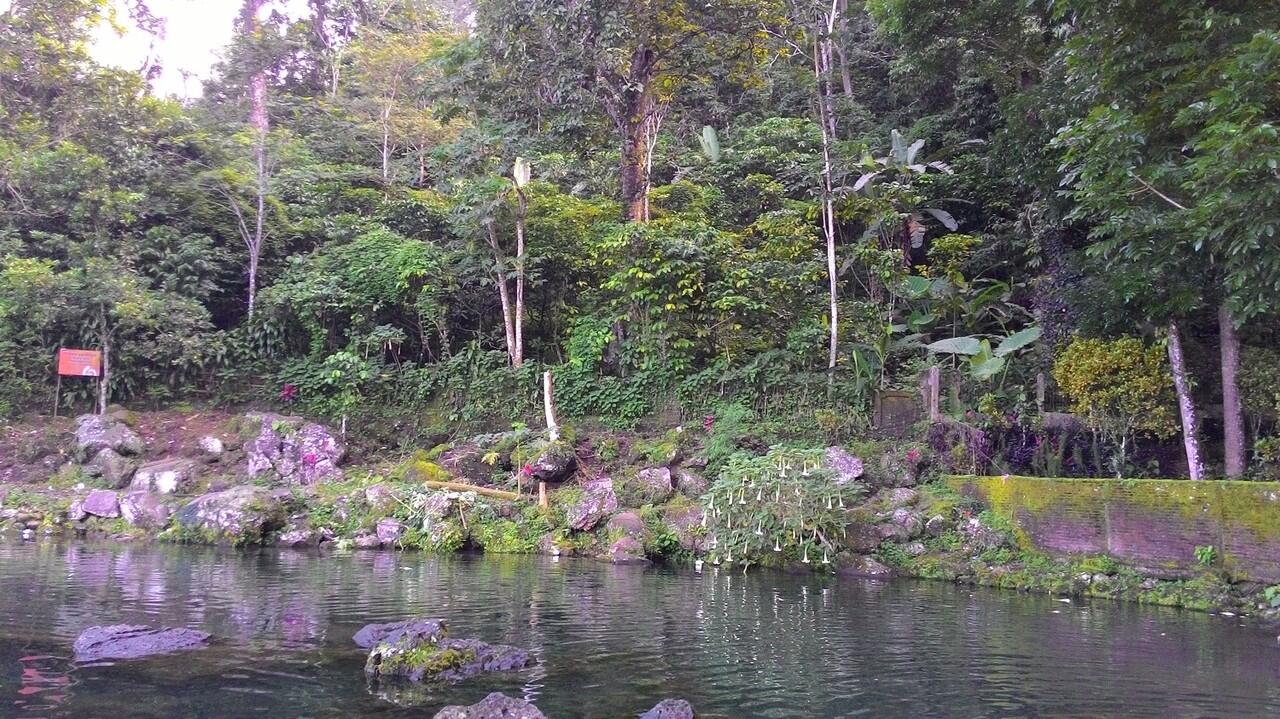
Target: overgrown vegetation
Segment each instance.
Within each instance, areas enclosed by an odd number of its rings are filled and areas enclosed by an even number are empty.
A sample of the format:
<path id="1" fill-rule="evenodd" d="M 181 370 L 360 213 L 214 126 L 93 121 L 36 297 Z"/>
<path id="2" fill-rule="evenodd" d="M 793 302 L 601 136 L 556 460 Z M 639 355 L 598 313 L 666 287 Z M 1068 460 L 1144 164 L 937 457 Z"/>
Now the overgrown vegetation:
<path id="1" fill-rule="evenodd" d="M 104 2 L 12 2 L 0 16 L 0 416 L 46 407 L 54 400 L 50 360 L 57 347 L 103 348 L 110 362 L 102 398 L 84 381 L 64 382 L 62 403 L 272 402 L 359 428 L 362 442 L 404 450 L 433 445 L 461 428 L 501 428 L 540 419 L 540 371 L 553 369 L 561 414 L 613 426 L 752 423 L 786 442 L 843 444 L 867 433 L 887 392 L 915 392 L 931 366 L 941 370 L 940 412 L 952 423 L 934 447 L 958 468 L 1076 474 L 1275 475 L 1276 382 L 1265 373 L 1277 327 L 1280 116 L 1280 10 L 1274 3 L 1206 0 L 1014 2 L 739 0 L 718 3 L 489 0 L 439 6 L 429 0 L 317 1 L 301 9 L 247 0 L 229 46 L 198 97 L 182 102 L 149 91 L 148 76 L 103 65 L 89 52 Z M 1065 432 L 1040 421 L 1060 396 L 1088 418 L 1092 432 Z M 709 459 L 717 472 L 737 450 L 714 439 Z M 158 27 L 143 3 L 134 3 L 134 33 Z M 1180 426 L 1187 462 L 1162 449 Z M 1222 422 L 1200 427 L 1203 406 L 1224 406 Z"/>

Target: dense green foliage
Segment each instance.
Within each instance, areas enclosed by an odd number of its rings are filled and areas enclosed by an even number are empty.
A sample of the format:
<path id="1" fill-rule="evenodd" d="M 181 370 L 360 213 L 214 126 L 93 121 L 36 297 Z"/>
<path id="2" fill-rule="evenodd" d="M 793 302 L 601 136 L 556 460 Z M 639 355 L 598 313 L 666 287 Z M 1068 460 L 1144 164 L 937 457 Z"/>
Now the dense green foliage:
<path id="1" fill-rule="evenodd" d="M 109 4 L 93 0 L 17 0 L 0 18 L 0 416 L 50 405 L 57 347 L 106 347 L 110 356 L 109 398 L 124 401 L 284 402 L 335 419 L 356 418 L 409 445 L 460 425 L 501 426 L 540 418 L 540 370 L 553 369 L 561 414 L 628 426 L 652 416 L 743 416 L 784 429 L 771 439 L 845 440 L 868 429 L 878 392 L 916 389 L 922 370 L 943 368 L 943 413 L 985 430 L 985 449 L 953 432 L 935 448 L 975 462 L 1031 471 L 1036 414 L 1059 393 L 1101 422 L 1092 386 L 1053 383 L 1106 368 L 1049 370 L 1113 345 L 1071 345 L 1074 336 L 1160 346 L 1174 320 L 1186 329 L 1189 390 L 1202 407 L 1219 403 L 1216 317 L 1224 307 L 1243 340 L 1242 394 L 1258 458 L 1270 458 L 1276 394 L 1255 349 L 1274 342 L 1280 274 L 1280 94 L 1280 5 L 1249 0 L 1012 2 L 737 0 L 717 4 L 476 0 L 471 25 L 455 22 L 472 5 L 421 0 L 313 0 L 302 18 L 269 12 L 238 31 L 199 100 L 154 97 L 142 75 L 97 64 L 86 49 Z M 1144 443 L 1167 437 L 1177 415 L 1165 379 L 1142 377 L 1160 385 L 1119 388 L 1148 404 L 1085 463 L 1058 472 L 1123 472 L 1135 429 Z M 830 278 L 838 307 L 836 368 L 827 371 Z M 836 277 L 829 278 L 822 215 L 829 200 L 834 216 Z M 250 123 L 254 83 L 264 80 L 268 131 Z M 68 381 L 63 404 L 86 408 L 92 388 Z M 250 247 L 260 221 L 261 258 Z M 249 312 L 249 274 L 259 290 Z"/>

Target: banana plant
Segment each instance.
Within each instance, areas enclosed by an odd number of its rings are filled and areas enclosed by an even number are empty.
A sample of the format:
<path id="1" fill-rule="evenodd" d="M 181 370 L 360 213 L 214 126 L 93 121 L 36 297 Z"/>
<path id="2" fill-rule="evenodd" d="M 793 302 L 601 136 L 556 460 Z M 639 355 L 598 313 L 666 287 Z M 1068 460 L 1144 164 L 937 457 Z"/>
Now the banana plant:
<path id="1" fill-rule="evenodd" d="M 973 335 L 944 339 L 926 345 L 926 349 L 933 354 L 946 354 L 967 357 L 971 376 L 978 381 L 988 381 L 1007 369 L 1009 356 L 1028 347 L 1041 337 L 1042 329 L 1038 326 L 1031 326 L 1000 339 L 999 344 L 993 349 L 990 339 Z"/>

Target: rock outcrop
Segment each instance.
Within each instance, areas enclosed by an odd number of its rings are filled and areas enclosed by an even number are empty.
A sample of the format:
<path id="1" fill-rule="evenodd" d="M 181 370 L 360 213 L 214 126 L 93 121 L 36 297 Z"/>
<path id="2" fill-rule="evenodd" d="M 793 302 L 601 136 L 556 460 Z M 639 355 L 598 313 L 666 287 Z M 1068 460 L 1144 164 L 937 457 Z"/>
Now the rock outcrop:
<path id="1" fill-rule="evenodd" d="M 102 449 L 110 449 L 122 456 L 134 456 L 141 455 L 145 448 L 142 438 L 123 421 L 118 418 L 107 415 L 86 414 L 76 418 L 77 427 L 75 432 L 76 444 L 76 455 L 84 463 L 95 457 Z"/>
<path id="2" fill-rule="evenodd" d="M 168 523 L 173 511 L 157 495 L 146 491 L 134 491 L 123 494 L 119 500 L 120 513 L 126 522 L 135 527 L 147 530 L 156 530 L 163 529 Z"/>
<path id="3" fill-rule="evenodd" d="M 127 486 L 137 469 L 139 464 L 134 460 L 127 458 L 110 448 L 102 448 L 84 466 L 85 473 L 92 477 L 100 478 L 109 488 L 118 489 Z"/>
<path id="4" fill-rule="evenodd" d="M 286 518 L 285 506 L 280 496 L 265 488 L 254 486 L 239 486 L 227 490 L 201 495 L 182 507 L 174 516 L 176 525 L 183 530 L 197 534 L 200 538 L 217 543 L 229 542 L 237 544 L 258 543 L 272 531 L 284 526 Z"/>
<path id="5" fill-rule="evenodd" d="M 187 494 L 192 490 L 199 471 L 198 466 L 193 461 L 179 458 L 170 458 L 146 464 L 138 468 L 130 484 L 131 489 L 154 492 L 161 494 Z"/>
<path id="6" fill-rule="evenodd" d="M 249 417 L 261 423 L 258 435 L 246 442 L 244 448 L 248 461 L 247 470 L 250 477 L 271 473 L 285 483 L 307 486 L 324 481 L 340 481 L 343 475 L 339 465 L 346 453 L 345 446 L 333 432 L 322 425 L 299 418 L 270 414 L 262 414 Z"/>
<path id="7" fill-rule="evenodd" d="M 90 626 L 80 634 L 73 646 L 76 662 L 134 659 L 154 655 L 205 647 L 210 637 L 209 633 L 183 628 L 155 628 L 139 625 Z"/>
<path id="8" fill-rule="evenodd" d="M 582 497 L 568 509 L 568 523 L 571 530 L 578 531 L 590 531 L 613 512 L 618 509 L 618 500 L 613 488 L 612 479 L 603 477 L 584 483 Z"/>

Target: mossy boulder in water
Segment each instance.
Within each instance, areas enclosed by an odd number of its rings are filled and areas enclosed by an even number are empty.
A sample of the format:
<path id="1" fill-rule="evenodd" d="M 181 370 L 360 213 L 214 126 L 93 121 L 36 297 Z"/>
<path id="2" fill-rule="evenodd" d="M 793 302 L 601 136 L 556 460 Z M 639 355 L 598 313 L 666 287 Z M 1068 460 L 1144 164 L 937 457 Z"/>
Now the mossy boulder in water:
<path id="1" fill-rule="evenodd" d="M 528 666 L 531 662 L 528 652 L 513 646 L 489 644 L 477 639 L 452 639 L 447 637 L 447 628 L 443 620 L 410 620 L 402 625 L 370 625 L 357 634 L 357 643 L 377 637 L 381 630 L 390 627 L 371 648 L 365 667 L 365 674 L 374 679 L 399 679 L 414 682 L 432 682 L 455 683 L 484 673 L 515 670 Z"/>

